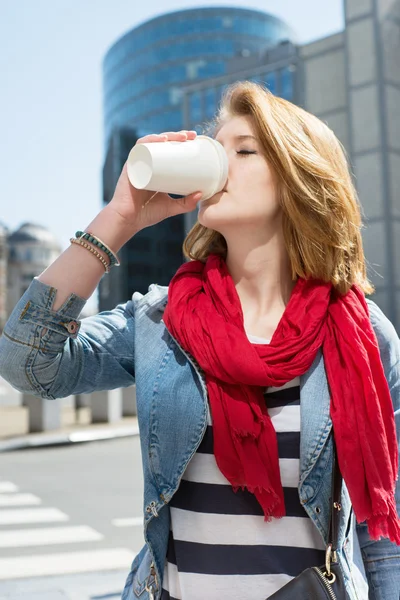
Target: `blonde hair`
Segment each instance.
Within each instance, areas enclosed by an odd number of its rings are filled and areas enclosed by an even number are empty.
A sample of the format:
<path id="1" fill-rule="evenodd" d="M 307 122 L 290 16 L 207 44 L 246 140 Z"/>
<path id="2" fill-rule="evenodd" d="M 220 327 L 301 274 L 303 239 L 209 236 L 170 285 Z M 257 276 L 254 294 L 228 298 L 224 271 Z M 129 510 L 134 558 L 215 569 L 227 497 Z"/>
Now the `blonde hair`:
<path id="1" fill-rule="evenodd" d="M 343 147 L 329 127 L 316 117 L 288 101 L 275 96 L 262 86 L 251 82 L 239 82 L 227 88 L 213 127 L 213 136 L 230 117 L 241 116 L 250 118 L 266 159 L 277 175 L 279 193 L 283 216 L 283 232 L 292 271 L 292 277 L 313 278 L 332 283 L 339 293 L 344 294 L 356 283 L 367 294 L 373 293 L 373 287 L 367 277 L 361 234 L 362 225 L 360 207 Z M 182 246 L 187 259 L 205 261 L 212 252 L 226 257 L 227 247 L 224 237 L 218 232 L 205 227 L 197 222 L 188 234 Z"/>

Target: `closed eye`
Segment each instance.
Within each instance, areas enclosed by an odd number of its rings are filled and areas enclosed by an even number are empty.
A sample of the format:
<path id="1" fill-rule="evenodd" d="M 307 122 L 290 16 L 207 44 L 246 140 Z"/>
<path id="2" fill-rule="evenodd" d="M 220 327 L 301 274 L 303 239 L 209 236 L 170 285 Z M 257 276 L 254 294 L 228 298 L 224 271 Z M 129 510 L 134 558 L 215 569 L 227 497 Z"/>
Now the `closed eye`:
<path id="1" fill-rule="evenodd" d="M 242 151 L 238 151 L 237 154 L 243 156 L 247 156 L 253 154 L 258 154 L 256 153 L 258 152 L 254 151 L 240 150 Z"/>

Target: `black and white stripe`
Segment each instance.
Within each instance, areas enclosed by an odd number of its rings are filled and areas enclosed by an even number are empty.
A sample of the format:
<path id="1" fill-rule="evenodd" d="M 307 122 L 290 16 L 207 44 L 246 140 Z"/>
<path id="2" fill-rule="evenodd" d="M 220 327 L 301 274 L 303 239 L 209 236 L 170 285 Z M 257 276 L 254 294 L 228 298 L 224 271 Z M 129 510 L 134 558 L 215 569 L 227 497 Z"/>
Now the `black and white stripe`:
<path id="1" fill-rule="evenodd" d="M 210 421 L 200 447 L 187 468 L 178 491 L 171 502 L 171 529 L 164 575 L 162 600 L 211 600 L 228 596 L 231 600 L 263 599 L 277 590 L 307 567 L 324 563 L 324 548 L 322 540 L 300 503 L 298 493 L 300 437 L 300 391 L 298 378 L 280 388 L 269 388 L 265 395 L 267 407 L 278 436 L 279 460 L 286 510 L 286 517 L 265 522 L 261 508 L 253 494 L 246 491 L 233 492 L 231 485 L 218 469 L 213 452 L 213 429 Z"/>

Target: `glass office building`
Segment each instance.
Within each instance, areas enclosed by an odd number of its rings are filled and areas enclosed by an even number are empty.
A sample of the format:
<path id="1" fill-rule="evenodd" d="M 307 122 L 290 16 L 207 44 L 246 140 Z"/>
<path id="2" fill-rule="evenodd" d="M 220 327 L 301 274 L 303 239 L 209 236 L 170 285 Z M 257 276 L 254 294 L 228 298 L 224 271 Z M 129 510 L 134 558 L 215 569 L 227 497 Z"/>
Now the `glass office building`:
<path id="1" fill-rule="evenodd" d="M 261 54 L 250 54 L 239 58 L 235 57 L 227 61 L 227 72 L 222 75 L 188 83 L 182 89 L 182 103 L 184 119 L 184 127 L 188 129 L 199 129 L 213 118 L 220 99 L 227 87 L 239 80 L 253 81 L 261 84 L 269 89 L 274 94 L 291 101 L 299 102 L 300 98 L 297 74 L 298 52 L 296 46 L 289 40 L 285 40 Z"/>
<path id="2" fill-rule="evenodd" d="M 262 78 L 272 90 L 291 98 L 293 92 L 293 74 L 285 60 L 275 69 L 266 72 L 265 63 L 274 49 L 285 48 L 294 35 L 291 29 L 279 19 L 261 11 L 226 7 L 207 7 L 174 12 L 152 19 L 129 32 L 114 44 L 104 59 L 104 124 L 107 162 L 103 172 L 104 202 L 108 202 L 129 149 L 122 155 L 121 150 L 126 144 L 126 132 L 131 131 L 130 144 L 134 144 L 137 138 L 150 133 L 181 129 L 187 126 L 201 130 L 203 121 L 215 113 L 224 88 L 230 81 L 248 77 Z M 145 293 L 150 283 L 167 284 L 183 260 L 181 248 L 187 226 L 183 215 L 165 221 L 138 234 L 122 250 L 120 271 L 107 284 L 102 282 L 100 292 L 100 310 L 116 305 L 114 300 L 123 301 L 135 290 Z"/>
<path id="3" fill-rule="evenodd" d="M 132 30 L 119 40 L 108 52 L 104 61 L 104 126 L 107 141 L 114 127 L 128 124 L 136 128 L 140 136 L 150 132 L 164 130 L 166 126 L 173 131 L 183 127 L 181 105 L 182 92 L 181 86 L 191 81 L 221 76 L 227 73 L 227 60 L 260 53 L 284 40 L 293 39 L 293 33 L 284 22 L 268 14 L 258 11 L 236 8 L 218 8 L 210 7 L 175 12 L 155 18 Z"/>

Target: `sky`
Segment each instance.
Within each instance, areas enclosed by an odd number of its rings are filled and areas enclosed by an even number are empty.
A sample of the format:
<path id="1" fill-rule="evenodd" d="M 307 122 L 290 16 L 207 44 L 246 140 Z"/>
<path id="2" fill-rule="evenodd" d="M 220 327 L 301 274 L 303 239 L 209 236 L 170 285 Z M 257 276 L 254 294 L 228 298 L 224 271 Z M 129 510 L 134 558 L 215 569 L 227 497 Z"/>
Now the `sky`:
<path id="1" fill-rule="evenodd" d="M 171 11 L 202 6 L 235 6 L 258 9 L 275 15 L 286 21 L 296 31 L 299 43 L 306 43 L 344 29 L 342 0 L 252 0 L 249 4 L 244 1 L 148 0 L 144 3 L 137 0 L 0 0 L 0 221 L 12 231 L 27 221 L 45 226 L 57 236 L 63 250 L 76 230 L 85 228 L 101 209 L 101 176 L 104 154 L 102 91 L 102 61 L 107 51 L 123 34 L 151 18 Z"/>

